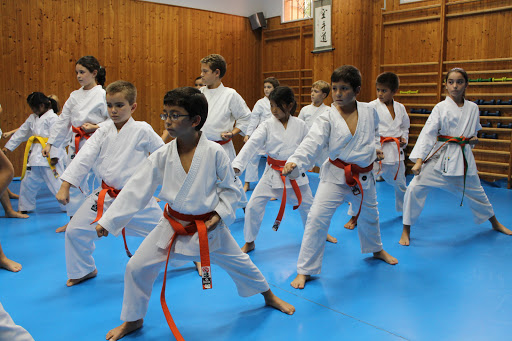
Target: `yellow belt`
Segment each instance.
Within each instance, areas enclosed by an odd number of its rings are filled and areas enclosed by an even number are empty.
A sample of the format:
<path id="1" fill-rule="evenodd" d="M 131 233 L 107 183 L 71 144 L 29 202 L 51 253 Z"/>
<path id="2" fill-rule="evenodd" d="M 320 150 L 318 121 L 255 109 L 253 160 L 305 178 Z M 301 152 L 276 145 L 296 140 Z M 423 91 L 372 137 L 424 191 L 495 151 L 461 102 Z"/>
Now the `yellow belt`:
<path id="1" fill-rule="evenodd" d="M 46 145 L 48 138 L 43 137 L 39 136 L 31 136 L 28 140 L 25 149 L 23 165 L 23 169 L 21 179 L 23 179 L 25 175 L 27 167 L 28 159 L 30 150 L 33 143 L 37 143 L 41 144 L 43 150 Z M 50 156 L 47 157 L 48 163 L 56 179 L 60 176 L 59 175 L 54 165 L 51 164 L 51 160 Z"/>

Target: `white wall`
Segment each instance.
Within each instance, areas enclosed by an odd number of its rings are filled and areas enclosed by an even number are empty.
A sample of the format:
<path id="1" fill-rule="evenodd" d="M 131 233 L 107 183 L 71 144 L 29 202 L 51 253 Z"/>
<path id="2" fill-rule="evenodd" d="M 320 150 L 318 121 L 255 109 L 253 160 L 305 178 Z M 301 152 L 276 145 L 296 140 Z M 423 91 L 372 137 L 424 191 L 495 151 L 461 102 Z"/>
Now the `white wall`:
<path id="1" fill-rule="evenodd" d="M 265 17 L 268 18 L 282 15 L 281 14 L 282 8 L 282 0 L 139 0 L 141 1 L 145 1 L 166 4 L 170 5 L 200 9 L 210 11 L 230 14 L 247 17 L 258 12 L 263 12 Z"/>

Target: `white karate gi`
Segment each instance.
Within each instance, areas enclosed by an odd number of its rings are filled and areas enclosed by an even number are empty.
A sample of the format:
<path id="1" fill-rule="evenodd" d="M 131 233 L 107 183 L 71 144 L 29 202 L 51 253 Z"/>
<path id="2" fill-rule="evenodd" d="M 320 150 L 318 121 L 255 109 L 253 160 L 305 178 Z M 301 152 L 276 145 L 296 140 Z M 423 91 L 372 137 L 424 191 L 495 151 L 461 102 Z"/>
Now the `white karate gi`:
<path id="1" fill-rule="evenodd" d="M 109 186 L 121 190 L 130 178 L 144 162 L 149 155 L 165 144 L 147 122 L 136 121 L 130 118 L 118 133 L 114 123 L 110 120 L 100 127 L 87 141 L 62 175 L 62 180 L 66 181 L 75 186 L 79 185 L 90 170 L 92 165 L 96 165 L 97 171 L 102 180 Z M 96 267 L 92 255 L 95 247 L 93 242 L 98 239 L 95 228 L 95 224 L 90 225 L 96 219 L 98 194 L 102 188 L 98 187 L 82 204 L 69 223 L 65 235 L 66 262 L 68 278 L 73 279 L 78 279 L 94 271 Z M 162 211 L 154 198 L 151 197 L 144 209 L 119 228 L 126 227 L 126 234 L 130 235 L 145 236 L 154 228 L 162 215 Z M 104 213 L 109 207 L 115 199 L 107 194 L 105 198 Z"/>
<path id="2" fill-rule="evenodd" d="M 270 100 L 266 97 L 265 97 L 258 100 L 255 105 L 251 114 L 251 120 L 247 130 L 247 135 L 251 137 L 253 133 L 260 124 L 266 120 L 272 117 L 270 105 Z M 255 182 L 259 180 L 258 174 L 259 162 L 261 158 L 261 155 L 265 155 L 263 150 L 260 150 L 249 162 L 245 170 L 245 182 Z"/>
<path id="3" fill-rule="evenodd" d="M 290 157 L 300 144 L 309 131 L 305 122 L 293 116 L 289 117 L 286 129 L 280 121 L 273 116 L 260 124 L 249 140 L 232 163 L 233 167 L 243 171 L 253 156 L 262 148 L 271 158 L 284 161 Z M 257 237 L 263 218 L 266 205 L 271 198 L 282 198 L 283 190 L 283 183 L 279 171 L 273 169 L 267 164 L 262 177 L 251 196 L 245 212 L 244 237 L 246 242 L 253 242 Z M 313 196 L 309 184 L 308 178 L 304 173 L 296 179 L 302 195 L 302 203 L 298 209 L 305 227 L 308 214 L 313 201 Z M 287 197 L 287 203 L 297 205 L 298 201 L 289 179 L 286 179 Z"/>
<path id="4" fill-rule="evenodd" d="M 19 211 L 32 211 L 36 209 L 36 196 L 44 183 L 54 196 L 57 193 L 61 184 L 61 180 L 53 174 L 47 159 L 42 156 L 42 145 L 39 143 L 33 143 L 29 152 L 25 177 L 21 180 L 18 208 Z M 13 152 L 21 143 L 26 141 L 32 136 L 48 137 L 52 127 L 58 119 L 58 117 L 51 108 L 42 115 L 31 114 L 18 130 L 12 136 L 4 147 Z M 59 158 L 58 162 L 55 168 L 60 176 L 64 171 L 65 151 L 61 148 L 56 148 L 51 156 Z M 66 211 L 64 206 L 60 204 L 61 210 Z"/>
<path id="5" fill-rule="evenodd" d="M 304 120 L 309 130 L 312 126 L 317 117 L 318 117 L 324 112 L 330 108 L 330 107 L 322 103 L 318 108 L 312 104 L 306 106 L 302 108 L 297 118 Z M 320 168 L 324 162 L 328 159 L 328 151 L 326 146 L 319 154 L 314 163 L 314 165 Z"/>
<path id="6" fill-rule="evenodd" d="M 426 198 L 430 188 L 435 187 L 454 194 L 458 197 L 453 201 L 457 202 L 462 199 L 464 171 L 464 165 L 462 149 L 457 143 L 448 143 L 422 166 L 420 174 L 414 177 L 407 189 L 404 202 L 403 224 L 408 225 L 414 225 L 424 206 Z M 466 100 L 461 108 L 448 96 L 446 99 L 435 106 L 421 132 L 409 158 L 414 162 L 418 159 L 423 159 L 435 152 L 444 142 L 436 141 L 439 135 L 456 137 L 463 136 L 469 138 L 476 136 L 481 128 L 478 105 Z M 464 198 L 464 202 L 469 202 L 476 223 L 480 224 L 491 218 L 494 214 L 492 207 L 482 187 L 477 173 L 477 169 L 471 146 L 466 145 L 464 154 L 468 164 Z"/>
<path id="7" fill-rule="evenodd" d="M 385 181 L 394 187 L 395 195 L 395 208 L 397 212 L 402 212 L 404 197 L 407 187 L 405 173 L 406 168 L 404 162 L 406 145 L 400 148 L 400 155 L 398 151 L 395 141 L 382 144 L 380 148 L 384 154 L 384 159 L 380 162 L 375 162 L 373 171 L 375 176 L 381 175 Z M 405 108 L 401 103 L 393 100 L 393 107 L 395 116 L 394 120 L 386 105 L 378 99 L 368 103 L 374 106 L 379 116 L 379 122 L 378 127 L 380 136 L 385 137 L 395 137 L 399 139 L 403 136 L 408 142 L 410 120 Z M 354 216 L 358 213 L 350 206 L 348 214 Z M 396 181 L 394 179 L 396 174 Z"/>
<path id="8" fill-rule="evenodd" d="M 52 128 L 48 142 L 52 147 L 52 158 L 53 156 L 53 147 L 64 147 L 68 146 L 68 159 L 66 163 L 69 164 L 75 155 L 75 133 L 72 133 L 72 139 L 69 141 L 69 136 L 72 126 L 76 127 L 80 127 L 85 123 L 89 123 L 101 125 L 105 120 L 109 120 L 106 102 L 106 93 L 100 84 L 89 90 L 84 90 L 83 87 L 72 92 L 65 103 L 59 118 Z M 88 181 L 94 177 L 94 172 L 92 171 L 85 177 L 80 185 L 70 190 L 70 201 L 66 206 L 68 216 L 73 216 L 85 199 L 85 198 L 91 191 Z M 80 149 L 85 142 L 85 139 L 82 139 L 79 144 Z"/>
<path id="9" fill-rule="evenodd" d="M 151 197 L 158 185 L 163 185 L 159 197 L 168 202 L 172 209 L 183 214 L 198 215 L 216 211 L 222 219 L 213 231 L 208 231 L 210 260 L 225 269 L 234 281 L 241 296 L 248 296 L 267 291 L 269 287 L 263 276 L 247 255 L 242 252 L 226 227 L 235 220 L 235 209 L 241 194 L 234 180 L 235 176 L 228 157 L 221 146 L 209 141 L 203 133 L 198 143 L 188 174 L 184 170 L 177 149 L 176 139 L 170 142 L 149 157 L 127 184 L 108 212 L 100 219 L 99 224 L 115 235 L 119 234 L 122 227 L 134 214 L 140 210 Z M 157 227 L 148 235 L 127 265 L 125 276 L 125 287 L 121 319 L 125 321 L 135 321 L 145 316 L 154 281 L 165 264 L 169 244 L 174 232 L 166 218 L 162 217 Z M 199 261 L 198 233 L 191 236 L 178 235 L 171 251 L 170 264 L 174 266 L 180 266 L 192 260 Z M 213 272 L 213 286 L 216 277 Z"/>
<path id="10" fill-rule="evenodd" d="M 234 89 L 226 87 L 221 83 L 220 86 L 214 89 L 210 89 L 206 86 L 199 89 L 205 96 L 208 102 L 208 117 L 201 130 L 210 141 L 222 141 L 221 133 L 226 132 L 231 132 L 235 127 L 241 130 L 242 135 L 246 134 L 248 126 L 251 120 L 251 112 L 243 99 Z M 236 156 L 233 141 L 227 143 L 222 145 L 232 163 Z M 237 181 L 239 185 L 242 195 L 238 207 L 245 207 L 247 204 L 247 199 L 244 191 L 242 182 L 237 177 Z"/>
<path id="11" fill-rule="evenodd" d="M 361 167 L 366 167 L 374 162 L 376 155 L 376 149 L 380 147 L 380 137 L 378 131 L 378 116 L 373 107 L 366 103 L 357 102 L 358 118 L 357 128 L 353 136 L 346 123 L 334 105 L 316 119 L 308 134 L 296 151 L 287 161 L 297 164 L 298 171 L 303 172 L 310 168 L 317 156 L 324 146 L 328 146 L 329 156 L 331 160 L 339 159 L 348 163 L 356 164 Z M 361 204 L 361 194 L 354 195 L 350 187 L 346 183 L 344 171 L 327 161 L 323 165 L 320 172 L 320 182 L 307 221 L 297 266 L 297 274 L 312 275 L 320 273 L 327 234 L 331 219 L 337 207 L 345 201 L 350 202 L 357 209 Z M 382 250 L 374 177 L 371 171 L 359 175 L 364 192 L 364 199 L 358 221 L 358 233 L 363 253 L 377 252 Z"/>
<path id="12" fill-rule="evenodd" d="M 16 325 L 8 313 L 4 309 L 0 302 L 0 341 L 35 341 L 32 337 L 22 326 Z"/>

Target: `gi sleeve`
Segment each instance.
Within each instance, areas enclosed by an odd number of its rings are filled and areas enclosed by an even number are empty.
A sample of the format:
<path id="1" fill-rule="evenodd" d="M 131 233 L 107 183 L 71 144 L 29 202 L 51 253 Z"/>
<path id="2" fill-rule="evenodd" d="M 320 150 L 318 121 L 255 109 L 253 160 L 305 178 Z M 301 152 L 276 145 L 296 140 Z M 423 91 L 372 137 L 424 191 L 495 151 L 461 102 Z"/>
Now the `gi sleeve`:
<path id="1" fill-rule="evenodd" d="M 238 168 L 242 172 L 244 171 L 247 165 L 261 149 L 265 146 L 267 138 L 267 128 L 268 124 L 266 124 L 267 120 L 257 127 L 253 134 L 248 141 L 243 147 L 237 156 L 233 161 L 232 166 L 234 168 Z"/>
<path id="2" fill-rule="evenodd" d="M 219 149 L 216 154 L 217 184 L 217 193 L 219 197 L 219 202 L 215 208 L 215 210 L 219 215 L 223 221 L 228 226 L 233 223 L 236 217 L 235 210 L 236 212 L 237 205 L 241 198 L 241 194 L 238 184 L 237 186 L 235 175 L 229 158 L 225 152 Z"/>
<path id="3" fill-rule="evenodd" d="M 239 94 L 235 92 L 235 93 L 231 98 L 229 105 L 230 110 L 232 115 L 236 120 L 235 127 L 241 130 L 243 134 L 246 134 L 251 120 L 251 112 L 247 105 L 243 99 Z"/>
<path id="4" fill-rule="evenodd" d="M 32 127 L 34 120 L 33 114 L 31 114 L 18 130 L 14 133 L 4 147 L 11 151 L 15 150 L 21 143 L 27 141 L 33 134 Z"/>
<path id="5" fill-rule="evenodd" d="M 414 162 L 418 159 L 424 160 L 428 155 L 431 151 L 437 141 L 437 137 L 439 133 L 441 127 L 440 112 L 439 107 L 440 106 L 436 105 L 433 110 L 422 129 L 414 147 L 410 154 L 409 159 Z"/>

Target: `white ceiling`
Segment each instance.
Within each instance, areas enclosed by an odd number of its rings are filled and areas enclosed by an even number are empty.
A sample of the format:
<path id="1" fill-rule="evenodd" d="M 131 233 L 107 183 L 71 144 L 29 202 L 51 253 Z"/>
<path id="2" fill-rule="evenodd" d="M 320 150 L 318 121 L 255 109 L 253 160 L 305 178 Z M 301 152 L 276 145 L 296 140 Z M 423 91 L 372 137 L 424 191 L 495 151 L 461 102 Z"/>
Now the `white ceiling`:
<path id="1" fill-rule="evenodd" d="M 139 0 L 177 6 L 193 8 L 236 15 L 247 17 L 258 12 L 263 12 L 264 16 L 267 18 L 273 17 L 281 15 L 282 7 L 282 0 Z"/>

